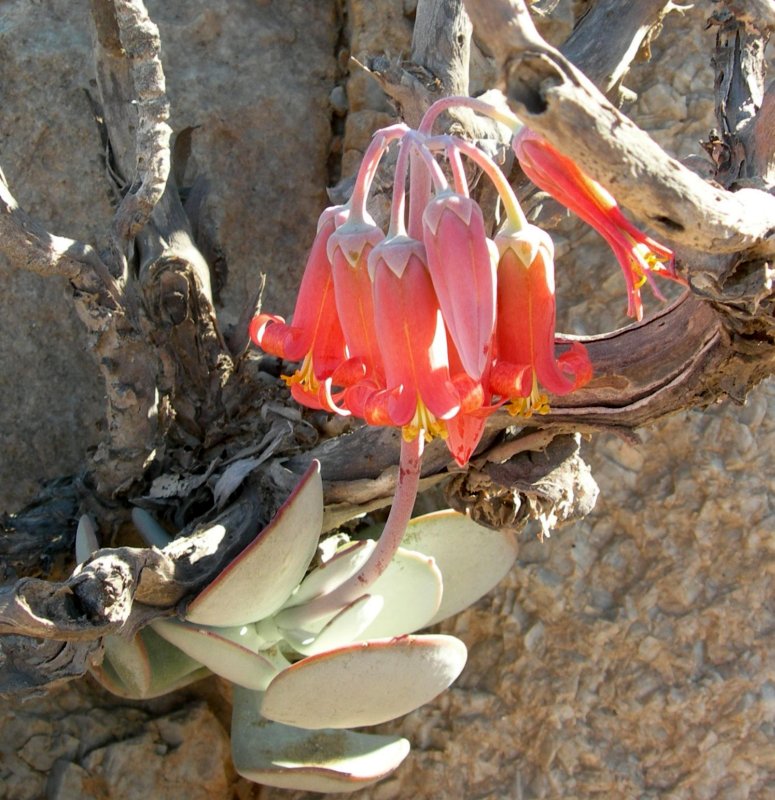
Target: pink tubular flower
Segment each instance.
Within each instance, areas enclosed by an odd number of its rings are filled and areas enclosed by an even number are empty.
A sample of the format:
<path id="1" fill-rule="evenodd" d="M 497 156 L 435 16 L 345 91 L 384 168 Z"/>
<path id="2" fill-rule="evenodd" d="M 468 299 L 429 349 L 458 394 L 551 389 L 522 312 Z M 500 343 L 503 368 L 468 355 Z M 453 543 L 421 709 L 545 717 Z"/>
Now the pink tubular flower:
<path id="1" fill-rule="evenodd" d="M 482 213 L 477 203 L 470 198 L 450 191 L 445 191 L 438 194 L 426 207 L 423 216 L 423 238 L 427 252 L 428 266 L 447 328 L 460 356 L 463 367 L 470 377 L 479 380 L 488 366 L 495 323 L 496 295 L 495 266 L 497 262 L 488 244 Z"/>
<path id="2" fill-rule="evenodd" d="M 290 386 L 293 397 L 301 404 L 334 412 L 340 412 L 331 394 L 332 375 L 347 357 L 345 342 L 336 307 L 332 271 L 326 250 L 328 242 L 336 227 L 344 222 L 348 213 L 344 207 L 332 207 L 325 210 L 319 219 L 318 231 L 308 258 L 296 303 L 292 324 L 286 324 L 282 317 L 262 313 L 251 321 L 249 331 L 252 341 L 267 352 L 290 361 L 304 360 L 301 366 L 292 376 L 285 379 Z"/>
<path id="3" fill-rule="evenodd" d="M 548 413 L 548 396 L 540 391 L 539 386 L 556 395 L 567 394 L 590 381 L 592 370 L 586 350 L 580 343 L 571 343 L 570 351 L 555 357 L 555 315 L 553 245 L 548 235 L 534 226 L 529 226 L 521 232 L 497 236 L 495 241 L 501 255 L 498 267 L 498 323 L 496 333 L 496 362 L 490 375 L 490 389 L 496 394 L 510 401 L 508 409 L 512 414 Z"/>
<path id="4" fill-rule="evenodd" d="M 370 218 L 356 219 L 352 217 L 338 228 L 328 240 L 327 251 L 332 270 L 337 311 L 350 359 L 337 373 L 336 378 L 340 384 L 346 386 L 364 378 L 381 379 L 383 373 L 375 328 L 372 285 L 367 266 L 369 256 L 374 246 L 384 238 L 384 233 Z"/>
<path id="5" fill-rule="evenodd" d="M 401 427 L 404 439 L 411 441 L 422 432 L 428 440 L 435 435 L 446 436 L 444 421 L 460 411 L 459 395 L 450 378 L 445 330 L 438 303 L 426 265 L 424 249 L 421 243 L 404 236 L 396 236 L 385 240 L 374 248 L 369 259 L 369 270 L 374 286 L 374 305 L 376 328 L 385 374 L 384 389 L 373 383 L 365 382 L 346 391 L 345 399 L 352 410 L 371 424 L 388 424 Z"/>
<path id="6" fill-rule="evenodd" d="M 459 466 L 464 466 L 469 460 L 482 438 L 488 416 L 494 412 L 500 404 L 494 406 L 490 404 L 489 377 L 489 366 L 481 381 L 475 381 L 463 370 L 461 361 L 453 342 L 448 340 L 449 361 L 453 384 L 458 392 L 461 406 L 459 413 L 446 422 L 447 437 L 446 444 L 449 451 Z"/>
<path id="7" fill-rule="evenodd" d="M 615 200 L 606 189 L 588 176 L 570 159 L 560 153 L 539 136 L 527 128 L 522 128 L 513 141 L 513 148 L 523 170 L 529 179 L 540 188 L 546 191 L 599 232 L 607 240 L 622 268 L 628 291 L 628 315 L 638 320 L 642 319 L 643 309 L 639 289 L 647 281 L 659 299 L 664 299 L 653 281 L 652 274 L 680 281 L 675 272 L 673 252 L 650 238 L 633 225 L 622 213 Z"/>

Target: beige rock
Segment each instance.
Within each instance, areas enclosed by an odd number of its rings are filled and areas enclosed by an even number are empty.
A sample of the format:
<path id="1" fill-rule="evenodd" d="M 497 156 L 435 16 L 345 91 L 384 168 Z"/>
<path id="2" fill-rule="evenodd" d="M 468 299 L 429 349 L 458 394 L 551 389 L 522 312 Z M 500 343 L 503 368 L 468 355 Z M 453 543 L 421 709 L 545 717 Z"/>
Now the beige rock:
<path id="1" fill-rule="evenodd" d="M 45 696 L 26 703 L 4 703 L 0 714 L 0 797 L 4 800 L 36 800 L 44 796 L 55 800 L 82 800 L 86 798 L 124 798 L 173 797 L 210 798 L 227 796 L 232 778 L 228 738 L 222 725 L 206 704 L 181 694 L 145 704 L 127 703 L 96 689 L 88 679 L 50 692 Z"/>
<path id="2" fill-rule="evenodd" d="M 273 273 L 264 300 L 276 313 L 289 313 L 318 215 L 326 205 L 327 159 L 331 129 L 328 96 L 334 84 L 337 21 L 334 0 L 244 4 L 212 3 L 207 0 L 149 0 L 148 8 L 161 33 L 173 130 L 194 129 L 187 181 L 204 178 L 209 188 L 200 223 L 221 286 L 219 311 L 224 325 L 232 324 L 258 287 L 259 272 Z M 0 84 L 0 161 L 18 201 L 56 233 L 90 241 L 108 228 L 111 212 L 99 136 L 86 93 L 95 94 L 87 0 L 47 0 L 43 4 L 11 0 L 3 4 L 0 44 L 3 78 Z M 0 352 L 0 510 L 12 511 L 33 495 L 38 481 L 76 471 L 83 463 L 87 449 L 98 441 L 104 391 L 63 282 L 18 272 L 0 259 L 4 290 L 0 299 L 0 334 L 5 345 Z"/>

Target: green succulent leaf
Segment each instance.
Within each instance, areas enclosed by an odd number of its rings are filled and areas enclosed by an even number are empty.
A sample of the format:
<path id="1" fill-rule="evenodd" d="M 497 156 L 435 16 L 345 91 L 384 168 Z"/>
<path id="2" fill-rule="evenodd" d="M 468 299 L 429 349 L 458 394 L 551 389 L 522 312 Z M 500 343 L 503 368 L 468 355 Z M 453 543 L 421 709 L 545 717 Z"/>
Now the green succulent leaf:
<path id="1" fill-rule="evenodd" d="M 463 514 L 450 510 L 442 510 L 411 520 L 402 544 L 433 558 L 441 571 L 444 588 L 440 606 L 427 624 L 432 625 L 463 610 L 491 590 L 510 570 L 516 560 L 518 546 L 514 535 L 508 531 L 496 531 L 479 525 Z"/>
<path id="2" fill-rule="evenodd" d="M 113 669 L 121 684 L 134 696 L 141 698 L 147 697 L 150 690 L 152 678 L 150 657 L 145 642 L 145 638 L 141 633 L 128 640 L 117 635 L 106 636 L 103 641 L 105 659 Z"/>
<path id="3" fill-rule="evenodd" d="M 269 721 L 259 714 L 263 695 L 235 686 L 231 737 L 233 760 L 237 772 L 245 778 L 263 784 L 287 789 L 321 792 L 351 792 L 377 782 L 399 766 L 410 750 L 408 740 L 398 737 L 366 734 L 337 730 L 305 730 Z"/>
<path id="4" fill-rule="evenodd" d="M 411 633 L 427 626 L 439 607 L 443 596 L 442 574 L 433 559 L 424 554 L 401 547 L 397 551 L 387 569 L 368 589 L 371 595 L 383 598 L 383 607 L 372 623 L 357 636 L 359 641 L 394 637 Z"/>
<path id="5" fill-rule="evenodd" d="M 326 640 L 333 646 L 341 646 L 351 642 L 377 638 L 388 638 L 413 632 L 427 625 L 439 607 L 442 597 L 442 577 L 432 558 L 400 547 L 387 569 L 368 590 L 369 596 L 382 598 L 381 610 L 368 625 L 358 632 L 342 627 L 349 637 L 334 640 L 332 630 Z M 309 573 L 283 609 L 275 615 L 274 621 L 282 630 L 319 632 L 330 618 L 305 620 L 304 610 L 305 602 L 336 588 L 360 569 L 374 550 L 376 543 L 371 539 L 345 545 L 325 564 Z M 297 647 L 300 638 L 296 634 L 292 643 L 302 654 L 311 655 L 325 650 L 318 642 L 314 647 Z"/>
<path id="6" fill-rule="evenodd" d="M 372 539 L 347 544 L 336 552 L 327 562 L 311 571 L 303 580 L 296 591 L 286 600 L 285 607 L 297 607 L 311 600 L 336 588 L 355 574 L 366 562 L 371 555 L 376 544 Z M 276 615 L 278 624 L 282 624 L 282 611 Z M 321 544 L 324 549 L 328 539 Z"/>
<path id="7" fill-rule="evenodd" d="M 210 671 L 159 636 L 147 626 L 132 639 L 128 641 L 118 636 L 107 636 L 103 641 L 105 656 L 101 665 L 92 668 L 92 674 L 106 689 L 119 696 L 132 699 L 148 699 L 168 693 L 209 675 Z"/>
<path id="8" fill-rule="evenodd" d="M 318 461 L 314 461 L 275 517 L 247 548 L 223 570 L 217 578 L 192 600 L 185 612 L 186 619 L 193 623 L 212 626 L 237 626 L 251 623 L 271 615 L 280 608 L 301 580 L 315 552 L 322 525 L 323 511 L 323 494 Z"/>
<path id="9" fill-rule="evenodd" d="M 265 656 L 251 649 L 257 638 L 252 626 L 229 628 L 206 628 L 174 620 L 162 619 L 150 623 L 154 631 L 176 647 L 217 674 L 238 685 L 255 690 L 264 690 L 278 672 L 278 666 Z"/>
<path id="10" fill-rule="evenodd" d="M 460 640 L 450 636 L 426 635 L 373 641 L 347 646 L 304 659 L 278 674 L 268 686 L 261 708 L 262 715 L 271 720 L 298 727 L 311 729 L 355 727 L 378 724 L 403 715 L 431 700 L 450 685 L 461 672 L 466 660 L 466 647 Z"/>
<path id="11" fill-rule="evenodd" d="M 140 507 L 134 507 L 131 513 L 133 523 L 145 542 L 150 546 L 162 549 L 168 545 L 173 539 L 170 535 L 157 521 L 150 513 Z"/>
<path id="12" fill-rule="evenodd" d="M 348 644 L 361 637 L 363 631 L 371 625 L 383 608 L 384 602 L 382 597 L 368 594 L 358 598 L 332 618 L 318 630 L 313 631 L 281 629 L 286 642 L 303 655 L 313 655 Z"/>
<path id="13" fill-rule="evenodd" d="M 89 515 L 82 515 L 79 520 L 76 533 L 75 544 L 75 555 L 76 563 L 80 565 L 84 562 L 99 548 L 99 544 L 94 523 Z"/>

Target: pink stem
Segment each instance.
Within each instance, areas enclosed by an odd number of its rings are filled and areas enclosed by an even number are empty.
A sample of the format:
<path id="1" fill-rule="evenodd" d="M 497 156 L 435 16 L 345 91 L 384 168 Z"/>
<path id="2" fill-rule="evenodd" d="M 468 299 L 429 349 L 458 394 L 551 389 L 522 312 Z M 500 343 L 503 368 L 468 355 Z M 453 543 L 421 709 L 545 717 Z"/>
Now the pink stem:
<path id="1" fill-rule="evenodd" d="M 401 543 L 412 513 L 419 485 L 424 438 L 422 432 L 411 442 L 402 439 L 397 487 L 389 515 L 382 533 L 372 554 L 357 574 L 351 577 L 332 591 L 297 607 L 292 607 L 278 614 L 277 621 L 284 628 L 299 627 L 327 615 L 335 614 L 368 592 L 369 588 L 387 569 Z"/>
<path id="2" fill-rule="evenodd" d="M 481 115 L 489 117 L 511 129 L 514 133 L 522 127 L 520 120 L 510 112 L 495 107 L 481 100 L 466 96 L 451 96 L 442 98 L 433 103 L 425 113 L 417 129 L 419 133 L 430 134 L 434 123 L 442 112 L 453 107 L 466 107 Z"/>
<path id="3" fill-rule="evenodd" d="M 429 171 L 418 154 L 412 149 L 410 156 L 409 205 L 408 224 L 408 234 L 412 239 L 422 240 L 422 216 L 431 196 L 431 177 Z"/>
<path id="4" fill-rule="evenodd" d="M 409 129 L 402 122 L 378 131 L 374 136 L 365 153 L 358 173 L 350 203 L 353 219 L 362 220 L 365 215 L 367 197 L 381 159 L 392 142 L 403 137 Z"/>
<path id="5" fill-rule="evenodd" d="M 469 196 L 468 184 L 459 149 L 451 142 L 445 150 L 452 171 L 456 193 L 466 197 Z"/>

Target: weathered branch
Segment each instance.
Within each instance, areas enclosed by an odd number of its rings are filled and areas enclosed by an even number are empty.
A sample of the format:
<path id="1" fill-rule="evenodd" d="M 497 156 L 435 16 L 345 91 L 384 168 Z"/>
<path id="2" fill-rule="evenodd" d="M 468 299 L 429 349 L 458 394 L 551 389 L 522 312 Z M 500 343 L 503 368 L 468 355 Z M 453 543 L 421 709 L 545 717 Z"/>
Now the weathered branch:
<path id="1" fill-rule="evenodd" d="M 766 142 L 768 134 L 762 127 L 769 121 L 761 117 L 757 122 L 757 116 L 763 101 L 765 68 L 764 53 L 770 30 L 764 22 L 755 23 L 733 16 L 727 8 L 716 12 L 710 19 L 709 25 L 717 25 L 716 46 L 713 62 L 716 74 L 716 114 L 720 127 L 719 134 L 705 145 L 716 166 L 715 178 L 726 187 L 732 187 L 739 181 L 750 183 L 758 188 L 768 188 L 769 184 L 761 178 L 767 174 L 759 162 L 767 158 L 765 150 L 769 144 L 770 154 L 772 142 Z M 754 149 L 753 136 L 758 133 L 757 152 L 753 159 L 747 156 Z"/>
<path id="2" fill-rule="evenodd" d="M 114 306 L 118 290 L 104 263 L 97 252 L 91 245 L 47 232 L 41 223 L 33 218 L 20 207 L 8 188 L 4 175 L 0 169 L 0 246 L 11 264 L 20 269 L 25 269 L 43 276 L 60 276 L 66 278 L 81 292 L 99 296 L 101 303 Z"/>
<path id="3" fill-rule="evenodd" d="M 398 106 L 402 117 L 410 126 L 416 127 L 429 106 L 440 97 L 468 94 L 470 52 L 472 27 L 462 0 L 419 0 L 417 8 L 411 55 L 408 61 L 393 61 L 381 55 L 370 59 L 366 68 Z M 453 123 L 447 126 L 451 132 L 465 131 L 466 137 L 476 140 L 490 139 L 503 140 L 503 134 L 493 121 L 473 114 L 469 109 L 461 108 L 450 112 Z"/>
<path id="4" fill-rule="evenodd" d="M 439 96 L 468 94 L 468 75 L 472 27 L 461 0 L 442 0 L 438 2 L 418 0 L 411 54 L 412 62 L 428 70 L 436 82 L 436 92 Z"/>
<path id="5" fill-rule="evenodd" d="M 771 83 L 765 92 L 758 112 L 751 127 L 747 153 L 749 166 L 751 173 L 758 176 L 763 183 L 768 186 L 775 185 L 775 83 Z"/>
<path id="6" fill-rule="evenodd" d="M 530 127 L 579 164 L 582 168 L 608 188 L 633 214 L 670 241 L 703 253 L 748 253 L 751 257 L 775 254 L 772 220 L 775 216 L 775 198 L 765 192 L 749 189 L 734 193 L 712 186 L 665 153 L 650 137 L 616 109 L 577 68 L 538 35 L 522 0 L 466 0 L 466 6 L 480 35 L 498 55 L 501 64 L 505 92 L 513 111 Z"/>
<path id="7" fill-rule="evenodd" d="M 190 534 L 175 540 L 162 550 L 151 548 L 123 548 L 99 550 L 63 582 L 51 582 L 30 578 L 0 589 L 0 634 L 12 634 L 64 640 L 89 640 L 115 632 L 124 627 L 135 603 L 156 608 L 159 614 L 171 611 L 183 597 L 194 594 L 210 582 L 259 532 L 265 511 L 256 492 L 246 492 L 243 498 L 213 521 L 200 526 Z"/>
<path id="8" fill-rule="evenodd" d="M 561 48 L 562 53 L 586 75 L 607 96 L 619 85 L 639 51 L 648 44 L 650 35 L 665 14 L 676 6 L 669 0 L 640 0 L 636 3 L 629 0 L 597 0 L 585 14 Z M 601 31 L 605 31 L 605 46 L 601 47 Z"/>
<path id="9" fill-rule="evenodd" d="M 170 169 L 170 140 L 171 130 L 167 124 L 169 109 L 160 54 L 160 40 L 157 26 L 151 21 L 142 0 L 91 0 L 97 40 L 98 79 L 108 126 L 115 145 L 121 146 L 113 152 L 121 162 L 121 173 L 128 186 L 114 216 L 113 233 L 120 251 L 124 253 L 131 239 L 144 227 L 164 192 Z M 128 141 L 134 129 L 134 141 Z"/>

